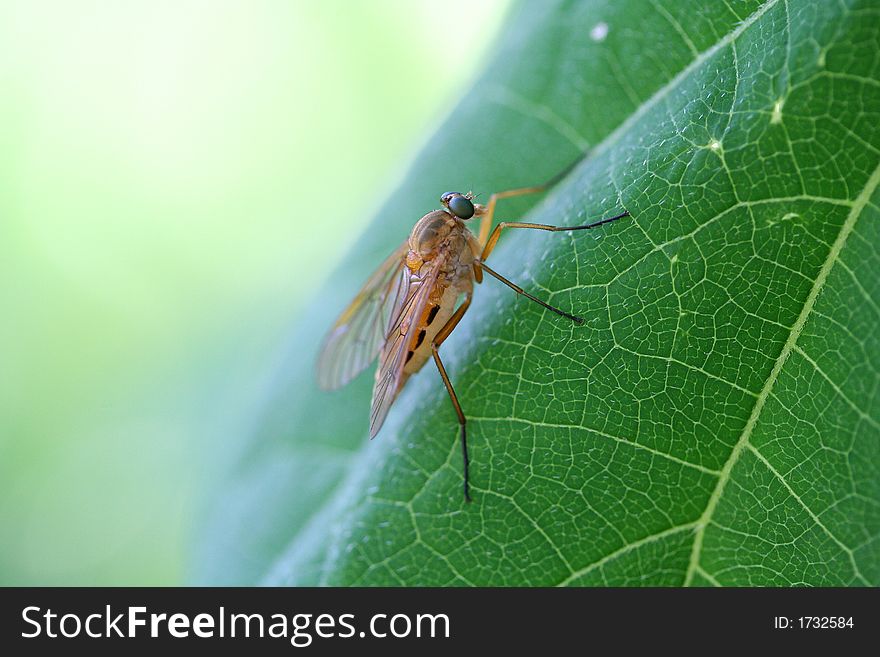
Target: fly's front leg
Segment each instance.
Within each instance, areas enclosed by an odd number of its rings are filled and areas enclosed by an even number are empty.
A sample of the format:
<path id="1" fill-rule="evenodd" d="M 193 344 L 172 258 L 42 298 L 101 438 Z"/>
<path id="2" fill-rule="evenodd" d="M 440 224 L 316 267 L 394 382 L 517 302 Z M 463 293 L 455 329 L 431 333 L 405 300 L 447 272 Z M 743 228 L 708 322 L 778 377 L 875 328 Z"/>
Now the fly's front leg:
<path id="1" fill-rule="evenodd" d="M 478 236 L 480 245 L 485 245 L 491 227 L 495 209 L 497 202 L 502 199 L 542 192 L 551 187 L 561 180 L 566 176 L 586 157 L 587 153 L 583 153 L 581 157 L 574 161 L 561 171 L 552 177 L 551 179 L 540 185 L 520 188 L 493 193 L 490 197 L 486 205 L 486 209 L 482 216 Z"/>
<path id="2" fill-rule="evenodd" d="M 490 197 L 487 203 L 485 212 L 482 214 L 478 236 L 480 245 L 484 245 L 489 234 L 497 202 L 502 199 L 542 192 L 550 185 L 548 184 L 536 186 L 514 189 L 493 193 Z"/>
<path id="3" fill-rule="evenodd" d="M 629 212 L 625 211 L 615 216 L 606 218 L 584 225 L 570 227 L 521 222 L 502 222 L 497 225 L 483 248 L 480 260 L 484 262 L 490 255 L 498 241 L 502 230 L 506 228 L 515 228 L 541 230 L 553 232 L 585 230 L 597 227 L 611 222 L 621 218 L 629 216 Z"/>
<path id="4" fill-rule="evenodd" d="M 469 460 L 466 435 L 466 420 L 458 399 L 439 354 L 438 348 L 449 335 L 461 319 L 471 302 L 471 294 L 468 293 L 466 299 L 438 332 L 431 344 L 432 355 L 448 393 L 459 420 L 463 462 L 463 475 L 464 497 L 467 502 L 471 501 L 469 490 Z"/>

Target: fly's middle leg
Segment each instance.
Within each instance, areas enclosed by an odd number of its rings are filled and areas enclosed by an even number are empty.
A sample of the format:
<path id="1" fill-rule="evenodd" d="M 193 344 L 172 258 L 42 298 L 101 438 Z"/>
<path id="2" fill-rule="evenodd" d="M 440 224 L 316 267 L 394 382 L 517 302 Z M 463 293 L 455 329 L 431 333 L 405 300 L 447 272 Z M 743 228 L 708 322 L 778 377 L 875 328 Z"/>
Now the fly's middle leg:
<path id="1" fill-rule="evenodd" d="M 625 211 L 617 215 L 606 218 L 584 225 L 567 227 L 533 223 L 519 222 L 502 222 L 498 224 L 485 244 L 480 258 L 475 261 L 475 268 L 486 272 L 508 286 L 519 294 L 524 296 L 557 314 L 572 320 L 578 324 L 583 324 L 583 318 L 568 313 L 548 304 L 540 299 L 526 292 L 520 287 L 486 265 L 485 261 L 489 256 L 497 243 L 501 233 L 506 228 L 532 229 L 552 232 L 573 231 L 584 230 L 598 227 L 625 217 L 629 216 L 629 212 Z M 476 279 L 481 281 L 481 275 L 477 275 Z"/>
<path id="2" fill-rule="evenodd" d="M 518 294 L 522 295 L 547 309 L 580 325 L 584 323 L 584 318 L 569 313 L 549 304 L 525 291 L 519 286 L 487 266 L 484 262 L 479 262 L 479 268 L 500 281 L 512 289 Z"/>

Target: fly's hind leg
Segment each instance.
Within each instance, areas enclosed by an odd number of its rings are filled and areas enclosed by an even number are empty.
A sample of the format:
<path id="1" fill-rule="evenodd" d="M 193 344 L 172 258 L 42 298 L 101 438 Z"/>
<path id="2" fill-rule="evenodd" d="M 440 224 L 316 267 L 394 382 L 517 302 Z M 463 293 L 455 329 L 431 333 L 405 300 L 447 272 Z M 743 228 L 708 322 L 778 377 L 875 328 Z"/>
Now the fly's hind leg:
<path id="1" fill-rule="evenodd" d="M 432 355 L 448 393 L 459 420 L 463 462 L 463 475 L 464 497 L 467 502 L 471 501 L 469 490 L 469 460 L 466 433 L 466 420 L 458 399 L 439 354 L 438 348 L 449 335 L 461 319 L 471 302 L 471 296 L 469 292 L 466 298 L 442 328 L 438 331 L 431 345 Z"/>

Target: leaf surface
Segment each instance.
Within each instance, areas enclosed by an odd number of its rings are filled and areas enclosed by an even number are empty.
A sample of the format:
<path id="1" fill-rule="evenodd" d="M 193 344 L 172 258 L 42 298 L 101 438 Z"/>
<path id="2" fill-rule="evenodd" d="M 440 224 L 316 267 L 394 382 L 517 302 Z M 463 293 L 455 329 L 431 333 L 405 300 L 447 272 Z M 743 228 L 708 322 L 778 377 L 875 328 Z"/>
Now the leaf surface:
<path id="1" fill-rule="evenodd" d="M 421 154 L 401 188 L 391 196 L 345 268 L 333 276 L 304 322 L 291 334 L 291 351 L 256 430 L 245 442 L 224 490 L 212 497 L 192 575 L 195 582 L 352 585 L 880 585 L 880 337 L 880 167 L 880 10 L 872 2 L 653 2 L 522 3 L 513 13 L 481 78 Z M 538 296 L 587 318 L 584 326 L 573 326 L 490 279 L 478 288 L 469 313 L 441 350 L 469 422 L 473 504 L 463 503 L 456 416 L 431 363 L 407 384 L 376 441 L 366 440 L 371 374 L 333 395 L 317 391 L 312 369 L 321 334 L 367 276 L 445 189 L 471 188 L 483 194 L 546 180 L 589 147 L 589 156 L 544 198 L 503 202 L 498 217 L 572 226 L 628 209 L 633 217 L 593 231 L 568 234 L 510 230 L 492 257 L 492 267 Z"/>

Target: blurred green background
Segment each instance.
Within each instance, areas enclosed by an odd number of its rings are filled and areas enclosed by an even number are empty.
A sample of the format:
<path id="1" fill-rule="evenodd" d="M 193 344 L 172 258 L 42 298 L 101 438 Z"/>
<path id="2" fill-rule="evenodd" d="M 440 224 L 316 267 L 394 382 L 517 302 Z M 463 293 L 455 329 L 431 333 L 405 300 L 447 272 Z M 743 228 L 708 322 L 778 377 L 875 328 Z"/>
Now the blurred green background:
<path id="1" fill-rule="evenodd" d="M 248 430 L 288 328 L 316 286 L 343 257 L 422 143 L 471 81 L 504 16 L 506 1 L 432 3 L 401 0 L 238 2 L 0 2 L 0 549 L 0 584 L 182 584 L 189 537 L 200 494 L 219 475 L 233 437 Z"/>

